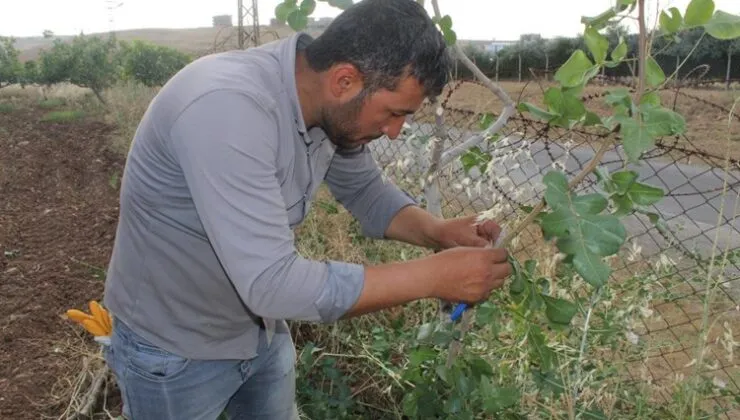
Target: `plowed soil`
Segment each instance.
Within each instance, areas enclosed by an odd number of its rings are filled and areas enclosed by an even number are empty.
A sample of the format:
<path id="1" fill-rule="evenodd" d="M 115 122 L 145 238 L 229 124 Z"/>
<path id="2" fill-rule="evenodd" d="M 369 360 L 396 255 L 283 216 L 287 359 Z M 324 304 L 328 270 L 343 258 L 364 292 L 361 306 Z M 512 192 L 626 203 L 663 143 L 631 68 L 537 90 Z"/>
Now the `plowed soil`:
<path id="1" fill-rule="evenodd" d="M 118 192 L 114 180 L 123 167 L 123 157 L 108 149 L 111 127 L 100 122 L 85 119 L 68 122 L 42 122 L 45 111 L 28 108 L 0 114 L 0 419 L 20 420 L 58 417 L 67 407 L 63 392 L 68 392 L 69 384 L 80 372 L 80 352 L 95 348 L 89 335 L 62 315 L 71 307 L 87 310 L 88 299 L 102 299 L 104 275 L 111 249 L 118 213 Z"/>

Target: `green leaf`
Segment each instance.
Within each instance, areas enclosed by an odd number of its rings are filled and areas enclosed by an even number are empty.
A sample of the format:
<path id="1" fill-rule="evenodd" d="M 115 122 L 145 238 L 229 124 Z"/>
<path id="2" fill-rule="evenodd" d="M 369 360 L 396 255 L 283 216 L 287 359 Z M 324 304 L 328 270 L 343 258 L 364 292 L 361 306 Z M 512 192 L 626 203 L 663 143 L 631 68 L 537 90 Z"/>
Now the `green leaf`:
<path id="1" fill-rule="evenodd" d="M 614 62 L 619 63 L 624 59 L 628 51 L 628 47 L 623 37 L 620 36 L 620 40 L 617 46 L 612 50 L 611 54 L 611 58 Z"/>
<path id="2" fill-rule="evenodd" d="M 605 60 L 608 52 L 609 42 L 607 38 L 592 27 L 588 27 L 584 32 L 584 38 L 586 45 L 594 58 L 595 62 L 598 64 L 602 64 Z"/>
<path id="3" fill-rule="evenodd" d="M 606 283 L 611 273 L 611 269 L 603 263 L 602 259 L 596 255 L 588 252 L 583 252 L 576 255 L 573 260 L 573 265 L 575 269 L 587 282 L 595 287 L 599 287 Z"/>
<path id="4" fill-rule="evenodd" d="M 485 113 L 481 118 L 479 125 L 479 130 L 483 131 L 487 129 L 496 121 L 496 117 L 491 113 Z"/>
<path id="5" fill-rule="evenodd" d="M 687 27 L 693 27 L 703 25 L 709 21 L 714 13 L 715 5 L 713 0 L 692 0 L 687 7 L 685 14 L 684 21 Z"/>
<path id="6" fill-rule="evenodd" d="M 544 300 L 546 307 L 546 317 L 552 322 L 556 324 L 569 325 L 573 317 L 577 314 L 578 310 L 577 306 L 573 303 L 566 300 L 545 295 L 540 295 Z"/>
<path id="7" fill-rule="evenodd" d="M 305 29 L 308 23 L 308 19 L 307 15 L 303 13 L 300 9 L 294 9 L 288 16 L 287 21 L 289 25 L 293 30 L 298 31 Z"/>
<path id="8" fill-rule="evenodd" d="M 275 9 L 275 15 L 277 20 L 284 23 L 287 22 L 288 17 L 290 13 L 297 9 L 295 4 L 291 4 L 287 2 L 284 2 L 277 5 Z"/>
<path id="9" fill-rule="evenodd" d="M 464 171 L 467 173 L 474 167 L 478 167 L 483 173 L 485 171 L 486 167 L 493 157 L 489 153 L 485 153 L 477 146 L 475 146 L 459 157 L 463 166 Z"/>
<path id="10" fill-rule="evenodd" d="M 663 107 L 659 107 L 649 104 L 641 105 L 641 112 L 643 123 L 651 135 L 656 137 L 677 135 L 685 133 L 686 128 L 686 122 L 683 116 L 669 109 Z"/>
<path id="11" fill-rule="evenodd" d="M 535 117 L 539 119 L 543 120 L 547 122 L 551 121 L 560 116 L 560 115 L 552 113 L 538 107 L 537 106 L 527 102 L 522 102 L 517 106 L 518 110 L 531 113 Z"/>
<path id="12" fill-rule="evenodd" d="M 655 143 L 655 138 L 646 127 L 644 123 L 640 123 L 634 118 L 624 117 L 617 119 L 621 125 L 622 144 L 630 162 L 636 162 L 644 152 L 652 148 Z"/>
<path id="13" fill-rule="evenodd" d="M 409 356 L 409 363 L 413 366 L 419 366 L 426 362 L 431 361 L 435 359 L 438 353 L 434 349 L 425 347 L 418 349 L 414 350 Z"/>
<path id="14" fill-rule="evenodd" d="M 488 362 L 477 356 L 472 356 L 469 361 L 469 365 L 472 373 L 473 373 L 476 380 L 480 380 L 480 378 L 484 376 L 488 377 L 493 376 L 493 370 L 491 366 Z"/>
<path id="15" fill-rule="evenodd" d="M 569 126 L 568 122 L 580 120 L 582 118 L 586 111 L 584 104 L 580 99 L 570 92 L 563 92 L 559 87 L 551 87 L 545 92 L 544 99 L 545 104 L 548 105 L 549 111 L 555 114 L 562 116 L 565 121 L 561 121 L 561 126 Z"/>
<path id="16" fill-rule="evenodd" d="M 717 11 L 709 22 L 704 25 L 704 28 L 709 35 L 717 39 L 726 40 L 740 38 L 740 16 L 731 14 L 721 11 Z"/>
<path id="17" fill-rule="evenodd" d="M 659 107 L 661 106 L 661 99 L 658 93 L 654 91 L 650 92 L 648 92 L 643 95 L 640 102 L 642 104 L 647 104 Z"/>
<path id="18" fill-rule="evenodd" d="M 554 353 L 546 344 L 545 337 L 540 328 L 531 324 L 528 335 L 528 341 L 532 358 L 539 363 L 540 366 L 543 370 L 548 371 L 552 369 L 553 365 Z"/>
<path id="19" fill-rule="evenodd" d="M 552 171 L 544 176 L 543 182 L 546 186 L 545 201 L 554 210 L 541 218 L 542 233 L 547 237 L 557 237 L 557 246 L 560 251 L 573 257 L 574 268 L 588 282 L 595 285 L 601 285 L 608 277 L 610 270 L 601 262 L 601 257 L 615 254 L 626 240 L 626 229 L 614 215 L 600 214 L 607 206 L 607 200 L 599 194 L 576 196 L 568 189 L 567 179 L 562 172 Z"/>
<path id="20" fill-rule="evenodd" d="M 554 76 L 555 80 L 561 83 L 565 87 L 573 87 L 585 84 L 586 81 L 595 74 L 591 75 L 595 69 L 598 73 L 598 66 L 594 66 L 593 62 L 590 60 L 582 50 L 575 50 L 569 58 L 557 71 Z"/>
<path id="21" fill-rule="evenodd" d="M 303 0 L 301 3 L 300 8 L 301 12 L 307 16 L 310 16 L 315 10 L 316 4 L 315 0 Z"/>
<path id="22" fill-rule="evenodd" d="M 675 7 L 671 7 L 668 11 L 670 15 L 665 11 L 661 11 L 659 20 L 660 26 L 664 33 L 668 34 L 672 34 L 677 32 L 680 28 L 683 20 L 682 19 L 681 12 Z"/>
<path id="23" fill-rule="evenodd" d="M 641 206 L 648 206 L 656 203 L 663 199 L 665 193 L 662 188 L 640 183 L 633 183 L 629 189 L 628 195 L 632 202 Z"/>
<path id="24" fill-rule="evenodd" d="M 646 57 L 646 81 L 648 86 L 655 87 L 661 85 L 665 81 L 666 77 L 662 69 L 655 59 L 651 56 Z"/>
<path id="25" fill-rule="evenodd" d="M 616 211 L 613 214 L 618 217 L 625 216 L 631 214 L 634 208 L 632 200 L 626 195 L 614 194 L 611 198 L 614 203 L 617 207 Z"/>
<path id="26" fill-rule="evenodd" d="M 616 192 L 621 195 L 627 194 L 627 193 L 638 177 L 638 173 L 630 170 L 631 171 L 622 171 L 616 172 L 611 176 L 613 184 L 616 186 Z"/>
<path id="27" fill-rule="evenodd" d="M 452 28 L 452 19 L 450 15 L 445 15 L 440 19 L 439 23 L 440 27 L 444 29 L 448 29 Z"/>
<path id="28" fill-rule="evenodd" d="M 581 16 L 581 23 L 587 25 L 596 29 L 600 29 L 604 27 L 610 19 L 616 16 L 616 12 L 613 7 L 608 9 L 608 10 L 598 15 L 593 17 Z"/>
<path id="29" fill-rule="evenodd" d="M 520 400 L 521 396 L 518 388 L 512 387 L 494 387 L 494 388 L 485 393 L 485 398 L 483 403 L 483 407 L 486 413 L 490 415 L 495 415 L 508 408 L 514 407 Z"/>
<path id="30" fill-rule="evenodd" d="M 609 91 L 605 98 L 605 102 L 613 107 L 621 105 L 629 109 L 632 107 L 632 101 L 630 93 L 627 88 L 616 88 Z"/>
<path id="31" fill-rule="evenodd" d="M 598 115 L 593 112 L 590 111 L 586 111 L 584 118 L 583 125 L 586 126 L 592 126 L 599 125 L 603 124 L 601 119 Z"/>

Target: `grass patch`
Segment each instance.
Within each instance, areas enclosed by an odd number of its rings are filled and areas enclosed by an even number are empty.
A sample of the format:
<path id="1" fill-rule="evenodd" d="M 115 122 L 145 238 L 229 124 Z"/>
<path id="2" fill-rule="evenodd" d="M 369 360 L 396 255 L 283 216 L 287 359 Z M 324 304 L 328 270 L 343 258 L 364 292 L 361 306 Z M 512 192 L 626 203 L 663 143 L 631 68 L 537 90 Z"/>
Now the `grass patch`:
<path id="1" fill-rule="evenodd" d="M 66 110 L 64 111 L 56 111 L 50 112 L 44 115 L 41 119 L 42 122 L 60 122 L 60 123 L 77 121 L 85 116 L 85 114 L 83 111 L 75 110 Z"/>
<path id="2" fill-rule="evenodd" d="M 7 103 L 0 103 L 0 114 L 8 114 L 14 112 L 16 109 L 14 105 Z"/>
<path id="3" fill-rule="evenodd" d="M 66 105 L 67 101 L 63 98 L 50 98 L 39 101 L 38 106 L 43 109 L 52 109 L 61 107 Z"/>
<path id="4" fill-rule="evenodd" d="M 120 82 L 104 92 L 103 96 L 107 104 L 107 113 L 105 117 L 106 122 L 116 125 L 116 131 L 112 140 L 112 147 L 121 153 L 126 154 L 130 146 L 139 123 L 149 104 L 159 90 L 156 88 L 151 88 L 139 83 L 133 82 Z"/>

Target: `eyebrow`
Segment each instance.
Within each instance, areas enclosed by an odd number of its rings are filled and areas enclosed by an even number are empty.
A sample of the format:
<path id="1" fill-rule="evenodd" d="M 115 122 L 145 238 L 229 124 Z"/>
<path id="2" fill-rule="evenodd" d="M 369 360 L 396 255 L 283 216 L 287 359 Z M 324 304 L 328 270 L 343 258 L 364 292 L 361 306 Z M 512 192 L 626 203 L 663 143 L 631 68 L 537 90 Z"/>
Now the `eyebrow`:
<path id="1" fill-rule="evenodd" d="M 407 114 L 405 115 L 415 114 L 416 112 L 415 110 L 405 109 L 391 109 L 391 112 L 399 114 Z"/>

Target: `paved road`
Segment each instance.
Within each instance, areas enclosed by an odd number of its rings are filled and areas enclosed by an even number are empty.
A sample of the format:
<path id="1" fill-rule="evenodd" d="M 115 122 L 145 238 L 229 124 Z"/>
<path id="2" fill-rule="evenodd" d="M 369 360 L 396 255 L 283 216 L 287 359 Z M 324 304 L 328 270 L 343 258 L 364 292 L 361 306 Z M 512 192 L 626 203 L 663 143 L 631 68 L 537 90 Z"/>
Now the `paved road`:
<path id="1" fill-rule="evenodd" d="M 740 248 L 740 218 L 732 217 L 739 215 L 740 170 L 727 171 L 711 168 L 705 165 L 677 163 L 665 158 L 654 158 L 640 164 L 627 166 L 639 173 L 640 182 L 661 186 L 668 195 L 655 208 L 671 228 L 676 239 L 703 255 L 709 255 L 719 227 L 718 245 L 721 249 L 728 245 L 732 248 Z M 557 143 L 549 143 L 549 153 L 543 142 L 529 143 L 531 159 L 522 154 L 517 158 L 503 161 L 496 169 L 497 177 L 504 186 L 510 184 L 518 189 L 530 189 L 534 192 L 541 188 L 542 176 L 551 169 L 554 161 L 561 161 L 569 171 L 577 171 L 591 159 L 595 152 L 589 147 L 573 148 L 568 156 L 564 147 Z M 407 157 L 408 169 L 412 174 L 421 174 L 426 168 L 426 152 L 418 139 L 395 140 L 379 139 L 371 146 L 381 166 Z M 629 232 L 643 246 L 643 255 L 654 255 L 669 246 L 644 217 L 631 216 L 623 220 Z M 484 149 L 496 155 L 521 149 L 523 143 L 521 138 L 510 136 L 504 141 Z M 606 154 L 603 161 L 610 171 L 620 170 L 624 159 L 621 150 L 617 149 Z M 451 172 L 450 182 L 459 182 L 464 178 L 460 162 L 456 161 L 447 170 Z M 411 132 L 432 133 L 433 127 L 428 124 L 414 124 Z M 468 138 L 472 133 L 450 128 L 451 136 L 455 138 Z M 474 196 L 470 198 L 489 207 L 493 204 L 489 197 Z M 727 194 L 721 194 L 726 177 L 728 185 Z M 537 194 L 529 194 L 530 204 L 537 198 Z M 475 183 L 478 174 L 473 172 L 470 179 Z M 723 217 L 718 221 L 721 207 Z"/>

